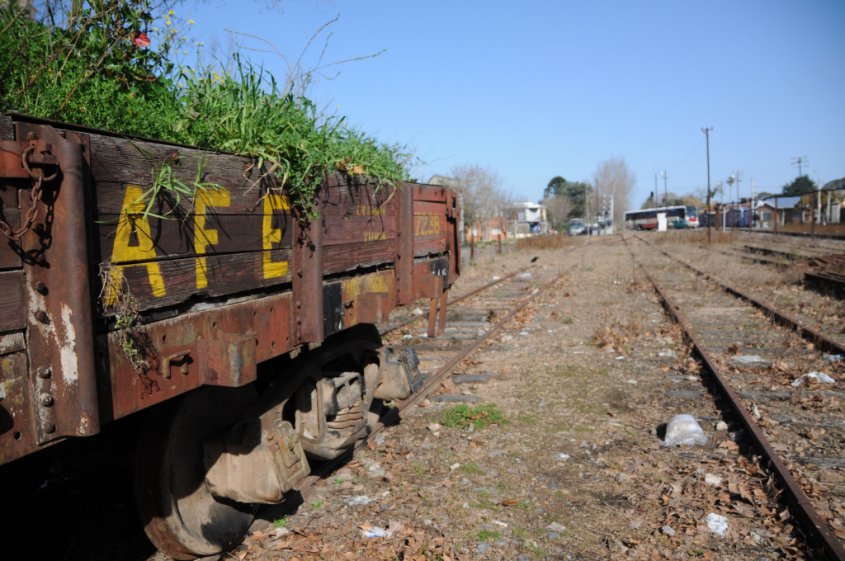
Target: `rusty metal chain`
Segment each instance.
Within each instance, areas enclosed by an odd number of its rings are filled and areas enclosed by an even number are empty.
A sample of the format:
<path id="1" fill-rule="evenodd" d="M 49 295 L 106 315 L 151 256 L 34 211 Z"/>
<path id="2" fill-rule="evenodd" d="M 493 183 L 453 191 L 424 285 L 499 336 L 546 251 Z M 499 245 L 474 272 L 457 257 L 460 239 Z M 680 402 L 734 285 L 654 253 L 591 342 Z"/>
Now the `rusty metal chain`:
<path id="1" fill-rule="evenodd" d="M 44 181 L 51 181 L 56 178 L 57 172 L 47 177 L 40 173 L 36 173 L 30 168 L 28 160 L 29 155 L 35 150 L 35 145 L 31 145 L 22 152 L 21 157 L 21 162 L 23 167 L 34 181 L 33 187 L 30 193 L 30 206 L 20 227 L 16 230 L 11 227 L 6 221 L 0 218 L 0 232 L 7 238 L 13 241 L 19 241 L 26 232 L 30 231 L 37 218 L 38 212 L 38 202 L 40 199 Z"/>

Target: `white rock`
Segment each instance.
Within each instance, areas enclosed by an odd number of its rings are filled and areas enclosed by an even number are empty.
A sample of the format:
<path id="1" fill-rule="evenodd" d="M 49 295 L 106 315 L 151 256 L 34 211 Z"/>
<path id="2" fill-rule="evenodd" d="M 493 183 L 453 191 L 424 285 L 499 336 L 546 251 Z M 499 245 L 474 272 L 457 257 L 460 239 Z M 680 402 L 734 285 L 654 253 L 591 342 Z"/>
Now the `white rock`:
<path id="1" fill-rule="evenodd" d="M 706 522 L 709 530 L 723 538 L 728 529 L 728 522 L 725 517 L 714 513 L 709 513 L 706 518 Z"/>
<path id="2" fill-rule="evenodd" d="M 712 486 L 718 486 L 722 483 L 722 479 L 720 476 L 708 473 L 705 473 L 704 480 L 705 484 Z"/>
<path id="3" fill-rule="evenodd" d="M 348 506 L 365 506 L 374 501 L 371 498 L 365 495 L 354 496 L 349 498 L 345 501 Z"/>
<path id="4" fill-rule="evenodd" d="M 548 530 L 554 532 L 562 533 L 562 532 L 566 531 L 566 527 L 556 522 L 553 522 L 546 526 L 547 531 Z"/>
<path id="5" fill-rule="evenodd" d="M 821 383 L 834 384 L 835 380 L 831 377 L 825 373 L 816 371 L 812 371 L 804 375 L 793 381 L 791 385 L 794 387 L 798 387 L 803 383 L 804 379 L 814 379 Z"/>
<path id="6" fill-rule="evenodd" d="M 726 422 L 720 420 L 716 423 L 715 428 L 716 430 L 720 432 L 724 432 L 728 430 L 728 426 Z"/>

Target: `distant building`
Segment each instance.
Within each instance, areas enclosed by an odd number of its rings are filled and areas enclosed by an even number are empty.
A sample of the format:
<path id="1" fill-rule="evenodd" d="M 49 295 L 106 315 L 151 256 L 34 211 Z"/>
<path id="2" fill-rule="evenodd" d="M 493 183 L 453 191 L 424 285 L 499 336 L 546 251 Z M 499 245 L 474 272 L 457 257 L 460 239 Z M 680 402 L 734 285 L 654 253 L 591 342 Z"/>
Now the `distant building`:
<path id="1" fill-rule="evenodd" d="M 546 209 L 545 205 L 529 202 L 523 202 L 512 205 L 508 210 L 508 218 L 510 222 L 511 231 L 515 237 L 522 237 L 546 233 L 549 231 Z"/>
<path id="2" fill-rule="evenodd" d="M 810 211 L 807 205 L 802 203 L 802 197 L 796 196 L 792 196 L 784 197 L 782 196 L 759 201 L 755 205 L 755 214 L 757 218 L 757 227 L 765 229 L 773 229 L 775 226 L 775 221 L 777 218 L 777 225 L 781 226 L 789 224 L 801 224 L 809 222 L 810 218 Z"/>

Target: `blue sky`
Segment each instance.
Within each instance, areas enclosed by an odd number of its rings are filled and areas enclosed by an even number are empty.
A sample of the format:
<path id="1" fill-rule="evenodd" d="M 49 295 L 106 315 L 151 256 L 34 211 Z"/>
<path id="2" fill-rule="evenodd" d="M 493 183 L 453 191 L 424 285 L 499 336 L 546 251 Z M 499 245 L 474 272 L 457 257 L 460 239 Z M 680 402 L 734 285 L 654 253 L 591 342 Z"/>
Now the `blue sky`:
<path id="1" fill-rule="evenodd" d="M 267 46 L 226 29 L 262 37 L 291 61 L 296 59 L 318 27 L 339 14 L 339 20 L 320 35 L 302 59 L 304 68 L 313 68 L 325 43 L 324 63 L 385 51 L 377 57 L 332 67 L 313 83 L 308 93 L 326 111 L 347 116 L 350 123 L 384 142 L 406 144 L 422 161 L 413 171 L 420 181 L 467 163 L 491 167 L 518 200 L 538 200 L 549 179 L 558 174 L 570 180 L 590 180 L 597 164 L 610 157 L 623 157 L 638 179 L 631 203 L 638 207 L 654 187 L 656 174 L 667 170 L 669 190 L 684 195 L 706 186 L 706 158 L 703 126 L 711 127 L 711 176 L 713 184 L 740 170 L 742 195 L 747 196 L 753 179 L 759 191 L 777 192 L 798 174 L 792 158 L 808 157 L 803 172 L 822 182 L 845 176 L 845 3 L 841 0 L 698 1 L 492 2 L 488 1 L 284 0 L 277 2 L 225 2 L 210 0 L 179 5 L 176 15 L 197 20 L 192 32 L 209 47 L 215 43 L 224 51 L 234 43 L 255 47 Z M 288 68 L 279 54 L 251 51 L 249 56 L 280 77 Z"/>

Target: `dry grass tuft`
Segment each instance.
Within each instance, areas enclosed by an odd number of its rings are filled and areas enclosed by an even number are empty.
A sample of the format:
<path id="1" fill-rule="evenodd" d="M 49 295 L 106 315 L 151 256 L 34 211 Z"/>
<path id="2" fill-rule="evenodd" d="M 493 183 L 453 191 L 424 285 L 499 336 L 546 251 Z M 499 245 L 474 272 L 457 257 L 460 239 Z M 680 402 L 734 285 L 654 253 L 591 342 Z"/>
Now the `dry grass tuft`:
<path id="1" fill-rule="evenodd" d="M 573 244 L 572 239 L 564 235 L 550 235 L 536 236 L 518 239 L 516 243 L 517 250 L 557 249 Z"/>

